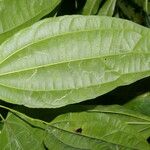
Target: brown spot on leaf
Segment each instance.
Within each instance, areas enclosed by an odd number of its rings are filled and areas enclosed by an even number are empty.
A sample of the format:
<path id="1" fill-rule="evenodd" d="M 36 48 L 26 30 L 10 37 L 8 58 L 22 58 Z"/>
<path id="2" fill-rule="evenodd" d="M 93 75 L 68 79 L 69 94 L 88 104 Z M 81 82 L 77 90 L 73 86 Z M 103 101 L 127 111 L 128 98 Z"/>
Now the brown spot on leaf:
<path id="1" fill-rule="evenodd" d="M 77 133 L 82 133 L 82 128 L 79 128 L 74 131 Z"/>

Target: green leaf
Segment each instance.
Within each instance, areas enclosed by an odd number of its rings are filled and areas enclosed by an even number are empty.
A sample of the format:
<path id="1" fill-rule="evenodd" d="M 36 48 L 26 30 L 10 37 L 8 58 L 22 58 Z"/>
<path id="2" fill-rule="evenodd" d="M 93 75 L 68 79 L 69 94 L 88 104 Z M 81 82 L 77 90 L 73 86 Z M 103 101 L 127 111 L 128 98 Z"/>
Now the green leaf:
<path id="1" fill-rule="evenodd" d="M 68 106 L 55 109 L 31 109 L 18 106 L 12 108 L 16 111 L 20 112 L 29 116 L 32 118 L 43 119 L 48 122 L 51 122 L 56 116 L 60 116 L 61 114 L 65 114 L 71 112 L 83 112 L 92 111 L 100 113 L 104 113 L 110 116 L 111 118 L 118 119 L 125 124 L 127 124 L 135 129 L 137 133 L 138 132 L 141 133 L 146 139 L 149 137 L 150 133 L 150 119 L 149 117 L 139 113 L 139 112 L 131 110 L 127 108 L 119 106 L 120 105 L 102 106 L 96 106 L 92 105 L 90 106 L 84 105 L 86 106 L 80 105 L 70 105 Z"/>
<path id="2" fill-rule="evenodd" d="M 126 107 L 131 109 L 142 113 L 146 115 L 150 116 L 150 93 L 145 93 L 147 94 L 144 94 L 135 98 L 124 105 Z"/>
<path id="3" fill-rule="evenodd" d="M 98 13 L 98 15 L 103 16 L 113 16 L 116 4 L 116 0 L 107 0 L 102 7 L 102 9 L 101 7 Z"/>
<path id="4" fill-rule="evenodd" d="M 44 16 L 49 13 L 52 12 L 61 1 L 62 0 L 34 0 L 30 1 L 26 0 L 0 0 L 0 44 L 7 38 L 14 34 L 16 32 L 23 28 L 32 24 L 37 21 Z"/>
<path id="5" fill-rule="evenodd" d="M 0 135 L 0 148 L 1 150 L 5 147 L 10 148 L 15 150 L 21 146 L 26 149 L 29 147 L 29 149 L 35 149 L 38 147 L 39 150 L 44 144 L 46 148 L 51 149 L 61 150 L 79 149 L 92 149 L 94 150 L 107 149 L 111 150 L 116 149 L 135 149 L 139 150 L 143 149 L 145 150 L 149 150 L 149 145 L 146 141 L 145 133 L 149 134 L 150 130 L 148 127 L 150 123 L 150 117 L 142 115 L 119 106 L 112 106 L 108 107 L 104 106 L 98 106 L 94 108 L 94 106 L 75 106 L 72 111 L 58 116 L 52 122 L 48 123 L 36 119 L 32 119 L 18 112 L 11 110 L 12 111 L 4 122 L 4 127 Z M 73 113 L 74 109 L 79 111 L 84 108 L 82 107 L 87 107 L 88 111 L 74 112 Z M 139 130 L 147 126 L 146 132 L 141 131 Z M 51 116 L 51 113 L 48 115 Z"/>
<path id="6" fill-rule="evenodd" d="M 12 150 L 20 149 L 22 150 L 31 149 L 35 150 L 39 149 L 40 150 L 44 150 L 44 145 L 43 141 L 45 136 L 45 129 L 47 125 L 42 121 L 31 118 L 27 116 L 22 113 L 16 111 L 10 108 L 0 105 L 0 109 L 4 109 L 9 112 L 6 118 L 6 119 L 2 117 L 2 119 L 0 122 L 3 126 L 2 130 L 0 132 L 0 148 L 1 150 L 5 149 Z"/>
<path id="7" fill-rule="evenodd" d="M 84 7 L 83 6 L 82 14 L 85 15 L 95 15 L 97 12 L 99 8 L 100 3 L 101 5 L 102 0 L 87 0 Z"/>
<path id="8" fill-rule="evenodd" d="M 115 18 L 94 16 L 65 16 L 63 17 L 53 18 L 44 20 L 26 29 L 19 32 L 14 36 L 0 46 L 0 97 L 2 100 L 16 104 L 22 104 L 29 107 L 45 107 L 52 108 L 59 107 L 91 99 L 108 92 L 121 85 L 127 85 L 150 75 L 150 44 L 149 40 L 150 36 L 150 30 L 131 22 Z"/>
<path id="9" fill-rule="evenodd" d="M 43 140 L 44 136 L 44 129 L 36 126 L 32 126 L 32 125 L 21 118 L 11 113 L 9 113 L 6 119 L 6 120 L 3 121 L 4 125 L 4 126 L 1 132 L 0 133 L 0 149 L 3 150 L 17 150 L 15 149 L 21 150 L 25 150 L 29 149 L 36 150 L 44 150 Z M 33 123 L 35 122 L 33 121 L 32 121 Z"/>
<path id="10" fill-rule="evenodd" d="M 106 114 L 110 116 L 108 117 L 115 119 L 113 120 L 118 119 L 125 124 L 126 124 L 131 127 L 139 133 L 141 133 L 144 138 L 147 139 L 150 135 L 150 117 L 144 115 L 138 112 L 124 108 L 124 107 L 116 105 L 112 105 L 110 106 L 99 106 L 95 107 L 92 111 L 101 113 L 105 113 Z"/>
<path id="11" fill-rule="evenodd" d="M 142 122 L 147 128 L 150 124 L 150 118 L 145 119 L 145 117 L 139 118 L 142 117 L 130 112 L 121 109 L 121 107 L 119 111 L 118 108 L 114 106 L 114 108 L 108 107 L 104 107 L 100 106 L 100 107 L 90 110 L 86 112 L 74 113 L 69 113 L 59 116 L 51 122 L 51 126 L 49 127 L 47 135 L 45 141 L 45 145 L 50 149 L 54 148 L 57 149 L 64 149 L 68 148 L 77 149 L 97 149 L 95 150 L 104 149 L 131 149 L 149 149 L 149 146 L 142 134 L 137 132 L 135 127 L 140 128 Z M 135 123 L 136 120 L 136 124 L 131 127 L 128 123 Z M 147 131 L 150 135 L 150 130 L 147 129 Z"/>

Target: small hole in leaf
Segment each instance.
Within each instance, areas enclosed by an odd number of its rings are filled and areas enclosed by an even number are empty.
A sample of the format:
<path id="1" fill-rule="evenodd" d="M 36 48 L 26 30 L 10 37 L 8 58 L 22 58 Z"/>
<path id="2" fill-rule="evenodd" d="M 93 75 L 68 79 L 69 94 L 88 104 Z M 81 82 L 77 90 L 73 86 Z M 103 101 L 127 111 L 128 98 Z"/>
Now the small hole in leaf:
<path id="1" fill-rule="evenodd" d="M 77 133 L 82 133 L 82 128 L 79 128 L 74 131 Z"/>
<path id="2" fill-rule="evenodd" d="M 150 143 L 150 137 L 148 137 L 147 140 L 148 143 Z"/>

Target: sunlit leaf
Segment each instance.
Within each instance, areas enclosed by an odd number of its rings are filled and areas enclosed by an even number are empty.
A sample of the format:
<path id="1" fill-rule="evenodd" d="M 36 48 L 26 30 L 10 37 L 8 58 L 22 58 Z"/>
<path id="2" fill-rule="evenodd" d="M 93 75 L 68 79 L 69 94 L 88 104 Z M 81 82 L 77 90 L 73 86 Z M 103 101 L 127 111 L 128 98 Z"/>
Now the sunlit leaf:
<path id="1" fill-rule="evenodd" d="M 99 96 L 110 91 L 118 86 L 127 85 L 150 75 L 150 30 L 148 29 L 128 21 L 109 17 L 89 16 L 66 16 L 62 17 L 47 19 L 37 23 L 29 28 L 21 31 L 0 46 L 0 98 L 5 101 L 17 104 L 22 104 L 31 107 L 45 107 L 52 108 L 64 106 L 70 104 L 76 103 Z"/>

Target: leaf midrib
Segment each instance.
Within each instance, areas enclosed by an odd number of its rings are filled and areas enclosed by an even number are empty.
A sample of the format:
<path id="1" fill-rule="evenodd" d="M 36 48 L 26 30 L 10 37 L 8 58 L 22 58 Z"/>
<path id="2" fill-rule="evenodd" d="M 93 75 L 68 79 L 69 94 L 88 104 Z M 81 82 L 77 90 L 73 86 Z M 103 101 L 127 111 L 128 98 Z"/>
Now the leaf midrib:
<path id="1" fill-rule="evenodd" d="M 89 57 L 81 59 L 77 59 L 65 61 L 60 62 L 56 63 L 54 62 L 50 64 L 46 64 L 35 66 L 34 66 L 31 68 L 23 69 L 10 72 L 2 73 L 1 72 L 0 77 L 6 75 L 17 73 L 21 72 L 30 71 L 36 69 L 38 69 L 48 67 L 60 65 L 74 62 L 83 61 L 89 61 L 95 59 L 99 59 L 106 58 L 107 60 L 107 57 L 113 57 L 125 55 L 127 55 L 125 56 L 133 54 L 138 55 L 143 54 L 147 56 L 148 55 L 150 54 L 150 53 L 146 52 L 147 53 L 141 52 L 143 53 L 139 52 L 132 52 L 134 51 L 130 52 L 122 53 L 118 54 L 104 55 L 97 57 Z M 104 63 L 103 61 L 102 63 Z"/>
<path id="2" fill-rule="evenodd" d="M 99 139 L 95 137 L 91 137 L 86 135 L 81 134 L 77 134 L 77 133 L 66 130 L 65 130 L 61 128 L 59 128 L 55 126 L 51 125 L 51 127 L 61 131 L 62 132 L 66 132 L 71 134 L 75 134 L 83 137 L 95 140 L 104 142 L 109 144 L 110 143 L 114 145 L 118 145 L 123 147 L 134 148 L 132 147 L 126 146 L 119 143 L 119 144 L 114 143 L 109 141 L 106 141 L 104 138 L 103 140 L 101 136 Z M 124 133 L 126 133 L 125 131 Z M 123 131 L 122 130 L 122 132 L 123 132 Z M 55 137 L 56 137 L 56 136 L 55 135 Z M 57 137 L 57 139 L 58 139 L 58 138 Z"/>
<path id="3" fill-rule="evenodd" d="M 89 149 L 83 149 L 82 147 L 82 149 L 68 144 L 63 142 L 60 138 L 59 140 L 58 137 L 52 132 L 50 133 L 60 142 L 68 147 L 69 147 L 80 150 L 91 150 Z M 48 134 L 50 134 L 49 132 Z"/>
<path id="4" fill-rule="evenodd" d="M 26 91 L 41 92 L 46 92 L 44 91 L 49 92 L 47 91 L 53 92 L 60 91 L 58 92 L 63 91 L 78 90 L 82 89 L 86 89 L 88 88 L 101 86 L 103 85 L 112 83 L 122 80 L 121 77 L 125 75 L 135 74 L 140 73 L 146 73 L 150 72 L 150 70 L 146 71 L 148 70 L 144 71 L 136 72 L 132 73 L 134 72 L 123 74 L 121 74 L 120 77 L 119 77 L 116 79 L 112 81 L 106 82 L 99 84 L 95 84 L 84 87 L 72 88 L 58 89 L 41 90 L 28 90 L 30 89 L 26 90 L 28 89 L 19 88 L 12 86 L 7 85 L 0 83 L 0 85 L 7 88 L 11 88 L 17 90 Z M 117 82 L 117 86 L 115 85 L 113 85 L 113 89 L 118 86 L 122 85 L 123 83 L 123 86 L 125 82 L 123 80 L 119 85 Z M 146 78 L 148 75 L 145 75 Z M 134 81 L 138 81 L 136 80 L 138 79 L 134 80 Z M 132 83 L 131 81 L 130 83 Z"/>

